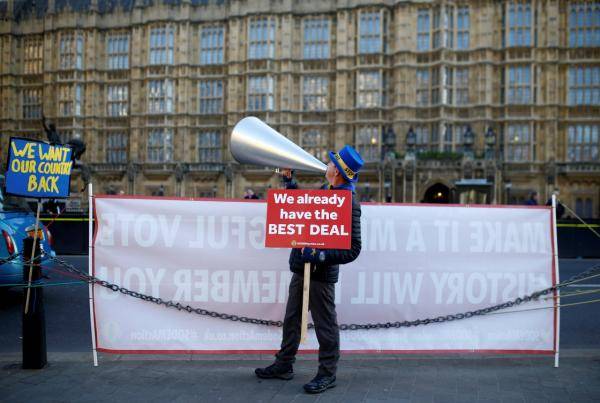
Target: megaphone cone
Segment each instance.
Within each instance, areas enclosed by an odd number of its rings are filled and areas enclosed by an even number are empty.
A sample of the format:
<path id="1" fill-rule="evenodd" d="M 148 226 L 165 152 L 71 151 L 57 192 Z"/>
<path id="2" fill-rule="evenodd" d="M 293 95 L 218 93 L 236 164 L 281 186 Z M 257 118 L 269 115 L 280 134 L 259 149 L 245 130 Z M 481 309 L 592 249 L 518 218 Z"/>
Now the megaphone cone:
<path id="1" fill-rule="evenodd" d="M 234 159 L 240 163 L 280 168 L 288 168 L 306 171 L 319 172 L 325 172 L 327 168 L 325 164 L 276 131 L 256 117 L 246 117 L 239 121 L 233 129 L 230 141 L 230 149 Z"/>

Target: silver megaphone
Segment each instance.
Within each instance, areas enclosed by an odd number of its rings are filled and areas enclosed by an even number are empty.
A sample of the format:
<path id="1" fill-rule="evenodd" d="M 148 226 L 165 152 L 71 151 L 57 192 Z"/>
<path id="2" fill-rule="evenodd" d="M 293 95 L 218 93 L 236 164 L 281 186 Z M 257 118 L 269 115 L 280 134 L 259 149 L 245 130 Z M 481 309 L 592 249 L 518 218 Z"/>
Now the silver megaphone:
<path id="1" fill-rule="evenodd" d="M 240 163 L 279 168 L 287 168 L 299 170 L 324 173 L 328 169 L 326 165 L 256 117 L 246 117 L 239 121 L 233 129 L 230 141 L 230 149 L 234 159 Z"/>

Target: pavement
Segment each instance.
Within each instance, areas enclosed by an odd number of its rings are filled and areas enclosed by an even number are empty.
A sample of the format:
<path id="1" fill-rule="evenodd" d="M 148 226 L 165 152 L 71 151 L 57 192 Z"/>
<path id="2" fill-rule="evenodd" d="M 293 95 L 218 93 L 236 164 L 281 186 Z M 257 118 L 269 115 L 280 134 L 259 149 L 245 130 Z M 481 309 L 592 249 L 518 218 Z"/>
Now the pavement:
<path id="1" fill-rule="evenodd" d="M 295 364 L 295 378 L 289 381 L 277 380 L 259 380 L 253 373 L 255 367 L 269 364 L 273 357 L 264 355 L 228 356 L 162 356 L 100 355 L 99 367 L 93 367 L 91 353 L 48 353 L 49 365 L 41 370 L 22 370 L 20 362 L 20 354 L 0 353 L 0 402 L 11 402 L 214 402 L 439 402 L 443 403 L 456 402 L 600 402 L 600 350 L 570 350 L 562 355 L 559 368 L 554 368 L 553 356 L 404 356 L 344 355 L 341 360 L 337 378 L 337 386 L 319 395 L 308 395 L 303 392 L 302 385 L 310 380 L 316 371 L 316 356 L 303 354 Z"/>

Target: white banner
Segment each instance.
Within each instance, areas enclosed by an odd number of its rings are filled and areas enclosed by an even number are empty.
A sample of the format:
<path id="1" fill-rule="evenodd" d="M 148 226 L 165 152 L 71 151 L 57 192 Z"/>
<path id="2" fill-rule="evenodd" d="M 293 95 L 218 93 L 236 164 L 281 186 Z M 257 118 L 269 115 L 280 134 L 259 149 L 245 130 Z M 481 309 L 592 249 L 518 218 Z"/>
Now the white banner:
<path id="1" fill-rule="evenodd" d="M 339 324 L 382 323 L 430 318 L 469 311 L 498 304 L 550 286 L 554 281 L 551 209 L 545 207 L 393 205 L 363 204 L 362 209 L 362 252 L 355 262 L 340 267 L 340 279 L 336 286 L 336 304 Z M 135 291 L 198 308 L 261 319 L 282 320 L 291 276 L 288 265 L 289 249 L 264 249 L 266 203 L 225 200 L 206 200 L 112 197 L 95 197 L 95 213 L 99 223 L 94 239 L 94 273 L 98 277 Z M 123 353 L 132 352 L 261 352 L 278 350 L 281 340 L 281 329 L 212 318 L 160 306 L 95 285 L 94 304 L 98 351 Z M 555 309 L 531 309 L 553 307 L 553 299 L 542 299 L 510 309 L 524 312 L 498 314 L 408 328 L 341 332 L 342 351 L 459 351 L 549 353 L 555 349 Z M 318 350 L 316 338 L 312 330 L 304 350 Z"/>

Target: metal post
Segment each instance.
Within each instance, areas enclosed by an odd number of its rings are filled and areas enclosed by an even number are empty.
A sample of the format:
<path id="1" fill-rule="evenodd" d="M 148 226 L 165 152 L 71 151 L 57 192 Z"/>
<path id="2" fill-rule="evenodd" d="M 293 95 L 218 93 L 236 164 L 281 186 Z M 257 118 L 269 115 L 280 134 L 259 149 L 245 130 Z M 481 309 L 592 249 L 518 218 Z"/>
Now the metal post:
<path id="1" fill-rule="evenodd" d="M 383 163 L 380 163 L 378 167 L 378 176 L 379 182 L 378 180 L 379 194 L 379 202 L 383 202 L 385 201 L 384 190 L 384 179 L 385 181 L 383 169 Z"/>
<path id="2" fill-rule="evenodd" d="M 416 203 L 416 176 L 417 178 L 416 172 L 416 168 L 415 168 L 413 173 L 412 190 L 412 203 Z"/>
<path id="3" fill-rule="evenodd" d="M 551 212 L 552 216 L 553 245 L 554 254 L 555 282 L 560 283 L 559 271 L 558 250 L 557 238 L 556 205 L 557 201 L 555 193 L 552 196 L 552 208 Z M 555 354 L 554 367 L 559 368 L 559 353 L 560 331 L 560 292 L 557 288 L 555 292 L 554 305 L 555 303 L 555 315 L 556 319 L 555 334 Z"/>
<path id="4" fill-rule="evenodd" d="M 391 167 L 391 188 L 390 192 L 391 196 L 391 202 L 394 203 L 396 202 L 396 161 L 394 161 L 392 166 Z"/>
<path id="5" fill-rule="evenodd" d="M 94 215 L 93 209 L 94 205 L 93 198 L 93 188 L 91 182 L 88 186 L 88 273 L 91 277 L 93 274 L 93 220 Z M 93 363 L 95 367 L 98 366 L 98 362 L 96 342 L 95 317 L 93 302 L 93 285 L 91 282 L 88 287 L 89 297 L 90 321 L 92 344 Z"/>
<path id="6" fill-rule="evenodd" d="M 37 205 L 37 209 L 35 225 L 35 230 L 33 238 L 33 246 L 31 250 L 30 260 L 28 281 L 28 285 L 26 295 L 25 307 L 24 312 L 26 314 L 28 313 L 31 290 L 31 284 L 33 272 L 34 258 L 36 258 L 35 254 L 37 243 L 38 237 L 39 221 L 41 206 L 41 202 L 42 201 L 38 200 Z"/>
<path id="7" fill-rule="evenodd" d="M 402 202 L 405 203 L 407 202 L 406 193 L 406 188 L 407 190 L 406 183 L 407 179 L 406 178 L 406 169 L 404 169 L 403 172 L 403 178 L 402 187 L 403 185 L 402 194 Z"/>
<path id="8" fill-rule="evenodd" d="M 22 368 L 27 369 L 41 369 L 45 367 L 47 363 L 47 353 L 45 323 L 45 314 L 43 300 L 43 288 L 39 287 L 31 288 L 32 281 L 38 282 L 41 278 L 41 249 L 39 241 L 38 243 L 39 218 L 41 207 L 41 201 L 38 201 L 36 220 L 33 237 L 27 236 L 23 241 L 23 257 L 30 256 L 29 273 L 23 272 L 24 279 L 28 277 L 25 302 L 22 321 Z"/>

